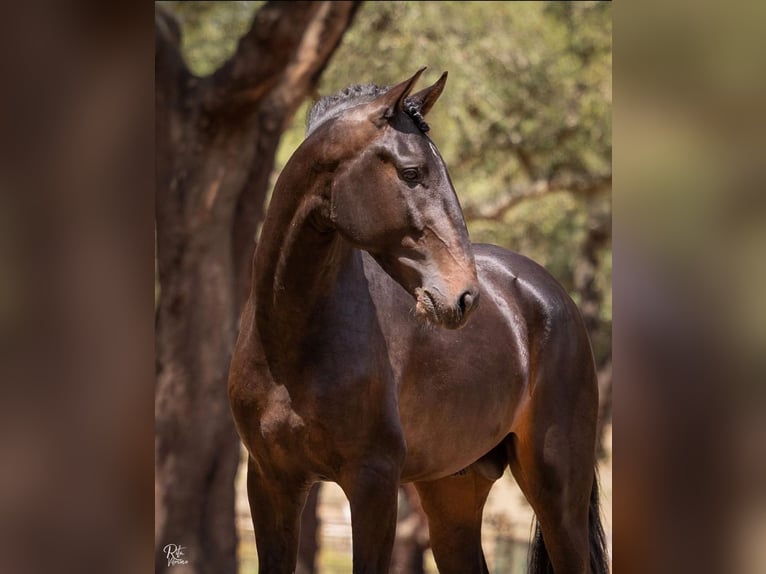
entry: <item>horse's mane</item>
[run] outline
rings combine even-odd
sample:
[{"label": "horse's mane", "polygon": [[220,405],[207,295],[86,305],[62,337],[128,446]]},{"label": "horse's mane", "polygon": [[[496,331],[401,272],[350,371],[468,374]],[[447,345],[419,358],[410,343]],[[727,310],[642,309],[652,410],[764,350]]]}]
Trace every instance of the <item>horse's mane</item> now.
[{"label": "horse's mane", "polygon": [[[359,104],[367,103],[389,90],[391,86],[379,86],[375,84],[359,84],[349,86],[334,94],[320,98],[311,108],[307,116],[307,125],[306,134],[307,138],[319,125],[338,115],[343,111]],[[405,100],[404,108],[407,113],[415,122],[419,129],[425,132],[429,131],[429,126],[424,120],[419,107],[410,97]]]}]

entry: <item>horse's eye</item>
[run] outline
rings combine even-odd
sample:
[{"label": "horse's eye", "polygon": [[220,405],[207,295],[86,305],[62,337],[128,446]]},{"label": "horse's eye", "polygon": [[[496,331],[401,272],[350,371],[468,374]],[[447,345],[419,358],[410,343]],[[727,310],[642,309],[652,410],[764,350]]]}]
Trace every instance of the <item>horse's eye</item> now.
[{"label": "horse's eye", "polygon": [[418,168],[406,168],[401,171],[400,177],[405,181],[409,183],[413,183],[418,182],[420,178],[420,174]]}]

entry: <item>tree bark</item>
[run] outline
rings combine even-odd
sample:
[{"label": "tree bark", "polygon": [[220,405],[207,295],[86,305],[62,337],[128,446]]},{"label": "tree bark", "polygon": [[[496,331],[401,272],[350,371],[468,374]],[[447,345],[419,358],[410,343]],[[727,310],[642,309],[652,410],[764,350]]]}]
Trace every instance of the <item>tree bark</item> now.
[{"label": "tree bark", "polygon": [[180,52],[180,29],[171,16],[158,7],[155,18],[155,107],[157,264],[160,288],[156,317],[155,460],[155,529],[156,573],[170,568],[164,548],[169,544],[184,546],[183,564],[173,565],[173,573],[236,573],[236,537],[234,515],[234,478],[237,467],[239,443],[229,410],[226,381],[241,305],[248,290],[255,234],[263,214],[269,178],[280,137],[306,95],[311,92],[357,10],[358,2],[268,2],[260,9],[231,59],[212,75],[201,79],[188,71]]},{"label": "tree bark", "polygon": [[400,486],[400,499],[399,514],[391,568],[392,574],[425,574],[425,553],[430,546],[430,538],[427,518],[415,486],[411,482]]},{"label": "tree bark", "polygon": [[296,574],[315,574],[317,566],[317,556],[319,548],[319,542],[318,535],[320,524],[320,519],[317,513],[321,483],[315,483],[311,489],[307,498],[302,515],[299,547],[298,562],[296,570]]}]

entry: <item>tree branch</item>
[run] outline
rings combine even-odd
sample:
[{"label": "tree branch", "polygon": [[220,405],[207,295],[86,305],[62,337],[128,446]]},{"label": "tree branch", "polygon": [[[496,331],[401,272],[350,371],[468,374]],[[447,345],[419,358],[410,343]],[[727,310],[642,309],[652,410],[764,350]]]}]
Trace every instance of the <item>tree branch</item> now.
[{"label": "tree branch", "polygon": [[574,176],[563,176],[557,177],[552,180],[539,180],[522,189],[514,190],[493,203],[483,206],[475,204],[468,204],[463,208],[464,218],[469,219],[479,219],[500,221],[505,217],[506,213],[524,201],[546,195],[551,193],[567,191],[585,195],[592,195],[611,187],[612,175],[610,174],[587,176],[578,175]]},{"label": "tree branch", "polygon": [[234,55],[209,77],[205,79],[204,108],[210,113],[240,114],[243,106],[253,109],[273,87],[280,82],[288,64],[296,61],[297,53],[311,34],[309,29],[321,22],[318,39],[322,45],[318,51],[333,50],[340,38],[333,30],[347,28],[360,4],[356,1],[312,2],[300,1],[296,2],[267,2],[256,14],[250,29],[241,39]]}]

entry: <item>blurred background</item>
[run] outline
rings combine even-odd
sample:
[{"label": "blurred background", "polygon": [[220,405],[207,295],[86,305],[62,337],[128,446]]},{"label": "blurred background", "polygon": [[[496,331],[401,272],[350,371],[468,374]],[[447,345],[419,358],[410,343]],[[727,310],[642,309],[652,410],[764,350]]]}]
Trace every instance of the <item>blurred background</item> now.
[{"label": "blurred background", "polygon": [[[244,483],[243,451],[235,440],[225,399],[225,378],[240,305],[247,288],[253,247],[272,187],[282,167],[304,137],[306,113],[316,99],[357,83],[392,85],[428,65],[421,85],[431,84],[444,70],[450,72],[446,90],[428,118],[432,137],[442,153],[461,202],[473,242],[493,242],[525,254],[542,264],[563,284],[580,307],[592,339],[601,388],[600,467],[605,525],[611,546],[612,248],[611,231],[612,141],[612,19],[610,3],[402,2],[268,4],[263,2],[160,2],[156,3],[157,168],[157,354],[156,521],[157,571],[168,567],[159,551],[165,544],[182,539],[190,554],[189,564],[172,566],[178,572],[230,571],[235,554],[241,574],[259,571]],[[344,495],[330,483],[313,492],[304,515],[299,572],[346,573],[351,571],[350,512]],[[483,532],[485,552],[492,572],[524,573],[532,514],[509,472],[495,485],[486,508]],[[428,546],[427,526],[413,489],[402,489],[393,571],[408,574],[436,571]],[[306,47],[306,38],[321,28],[321,47]]]}]

